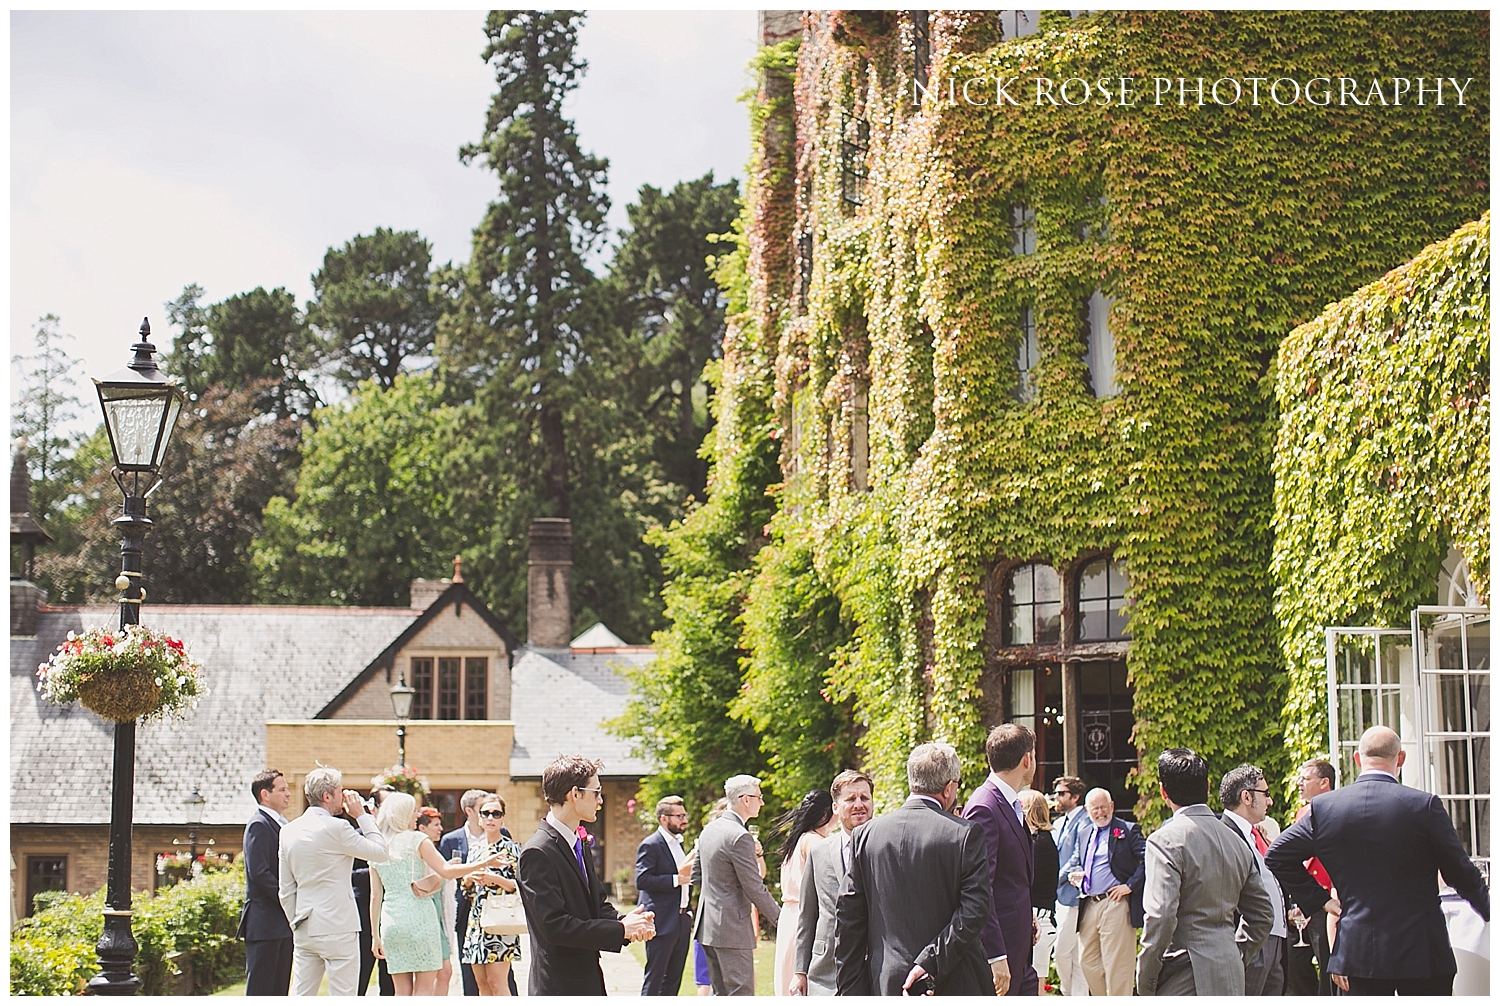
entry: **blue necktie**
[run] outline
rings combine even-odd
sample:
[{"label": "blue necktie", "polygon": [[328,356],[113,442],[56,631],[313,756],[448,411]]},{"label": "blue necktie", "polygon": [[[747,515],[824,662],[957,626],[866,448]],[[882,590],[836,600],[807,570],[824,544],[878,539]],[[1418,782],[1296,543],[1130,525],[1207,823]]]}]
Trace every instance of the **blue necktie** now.
[{"label": "blue necktie", "polygon": [[585,866],[583,850],[582,851],[583,842],[580,837],[574,844],[576,858],[579,870],[586,887],[588,886],[588,878],[587,871]]}]

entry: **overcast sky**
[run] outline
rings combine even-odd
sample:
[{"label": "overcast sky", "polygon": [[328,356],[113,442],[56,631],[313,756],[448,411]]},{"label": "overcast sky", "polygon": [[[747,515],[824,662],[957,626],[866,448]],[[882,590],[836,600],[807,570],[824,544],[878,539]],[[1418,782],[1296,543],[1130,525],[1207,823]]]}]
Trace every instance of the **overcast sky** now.
[{"label": "overcast sky", "polygon": [[[196,281],[213,301],[256,287],[286,286],[305,303],[326,249],[380,226],[418,230],[433,243],[435,262],[468,260],[472,230],[496,189],[491,173],[458,164],[457,148],[479,138],[495,79],[482,60],[484,13],[46,13],[11,14],[11,353],[30,353],[33,325],[43,313],[58,314],[83,365],[78,377],[102,376],[125,365],[142,315],[150,317],[159,349],[171,344],[162,304]],[[743,12],[594,12],[580,32],[580,50],[591,66],[568,105],[585,149],[610,159],[611,225],[624,226],[624,206],[645,182],[664,188],[712,170],[717,178],[741,177],[748,149],[747,115],[737,101],[755,45],[755,13]],[[87,404],[86,425],[93,427],[97,405]]]}]

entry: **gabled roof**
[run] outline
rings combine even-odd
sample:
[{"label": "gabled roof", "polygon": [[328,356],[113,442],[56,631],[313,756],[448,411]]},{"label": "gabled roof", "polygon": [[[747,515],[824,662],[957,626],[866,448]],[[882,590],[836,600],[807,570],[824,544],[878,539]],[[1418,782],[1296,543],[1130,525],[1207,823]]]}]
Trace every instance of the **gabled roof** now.
[{"label": "gabled roof", "polygon": [[[204,824],[242,823],[254,809],[248,780],[265,766],[265,722],[269,719],[311,719],[392,640],[419,618],[418,611],[398,608],[148,605],[143,616],[147,625],[184,639],[193,658],[204,664],[209,692],[185,720],[138,726],[134,820],[141,824],[180,824],[185,820],[184,799],[197,787],[205,799]],[[36,638],[11,638],[10,734],[12,823],[106,824],[109,820],[113,726],[75,703],[64,708],[45,701],[37,690],[35,671],[71,630],[118,624],[118,609],[111,607],[41,608]]]},{"label": "gabled roof", "polygon": [[570,646],[574,649],[595,649],[624,647],[626,643],[605,626],[603,622],[599,622],[572,640]]},{"label": "gabled roof", "polygon": [[466,605],[477,613],[504,643],[507,653],[515,653],[520,647],[519,641],[488,607],[460,580],[452,583],[413,621],[330,700],[312,718],[323,719],[332,718],[340,706],[361,689],[366,682],[378,672],[390,670],[397,654],[448,605]]},{"label": "gabled roof", "polygon": [[512,719],[515,725],[510,770],[512,778],[539,778],[545,766],[560,754],[575,753],[603,760],[602,777],[637,777],[655,772],[654,764],[631,753],[631,741],[612,735],[602,727],[605,721],[621,715],[630,695],[626,671],[650,662],[656,655],[647,647],[631,647],[609,651],[548,649],[523,651],[512,668]]}]

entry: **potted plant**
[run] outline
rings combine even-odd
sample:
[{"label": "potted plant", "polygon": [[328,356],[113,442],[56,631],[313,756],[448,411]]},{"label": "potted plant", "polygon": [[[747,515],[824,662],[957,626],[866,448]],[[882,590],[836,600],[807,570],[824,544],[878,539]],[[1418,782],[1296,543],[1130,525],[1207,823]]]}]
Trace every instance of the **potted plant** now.
[{"label": "potted plant", "polygon": [[71,632],[47,661],[39,666],[37,673],[43,697],[60,705],[77,701],[106,720],[119,721],[183,717],[207,691],[202,668],[187,653],[182,641],[137,624],[118,629],[95,628],[80,634]]},{"label": "potted plant", "polygon": [[414,767],[406,766],[404,767],[393,767],[385,769],[371,780],[372,787],[387,786],[399,792],[406,793],[418,798],[418,802],[431,791],[426,780],[420,776]]}]

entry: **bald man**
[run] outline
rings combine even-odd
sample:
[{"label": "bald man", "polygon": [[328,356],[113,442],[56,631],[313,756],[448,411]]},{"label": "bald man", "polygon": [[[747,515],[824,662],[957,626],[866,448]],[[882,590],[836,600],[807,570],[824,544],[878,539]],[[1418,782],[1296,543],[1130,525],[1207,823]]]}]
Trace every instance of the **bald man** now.
[{"label": "bald man", "polygon": [[1142,927],[1146,840],[1137,825],[1115,816],[1115,806],[1110,791],[1098,787],[1086,793],[1085,808],[1090,822],[1081,826],[1073,856],[1060,868],[1060,877],[1077,886],[1080,892],[1077,946],[1090,995],[1128,996],[1132,994],[1137,944],[1135,929]]},{"label": "bald man", "polygon": [[[1406,757],[1397,734],[1386,726],[1374,726],[1362,735],[1354,761],[1360,772],[1354,784],[1314,797],[1307,814],[1283,833],[1266,854],[1266,863],[1287,892],[1309,917],[1320,909],[1339,919],[1338,934],[1328,966],[1335,985],[1354,995],[1451,995],[1457,969],[1439,899],[1438,873],[1488,921],[1490,897],[1482,876],[1463,849],[1453,826],[1438,797],[1401,785],[1398,775]],[[1330,896],[1304,868],[1305,861],[1316,856],[1328,872],[1338,896]]]}]

